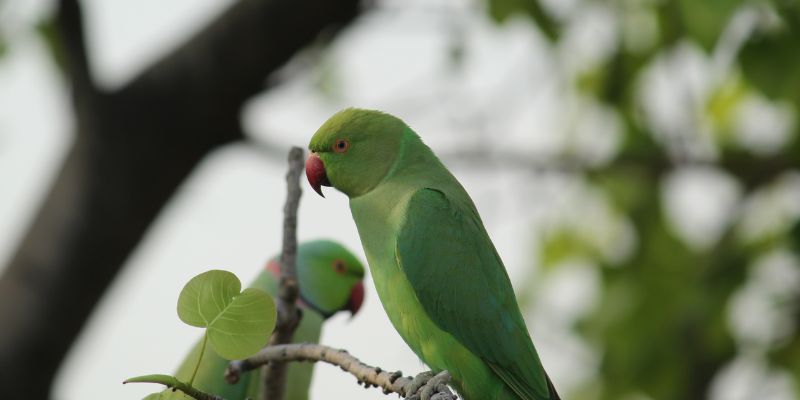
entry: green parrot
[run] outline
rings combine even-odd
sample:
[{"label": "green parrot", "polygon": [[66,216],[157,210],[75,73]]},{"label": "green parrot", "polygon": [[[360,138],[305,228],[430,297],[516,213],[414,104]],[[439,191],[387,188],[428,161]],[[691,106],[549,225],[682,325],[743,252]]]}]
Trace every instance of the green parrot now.
[{"label": "green parrot", "polygon": [[[297,305],[303,309],[303,317],[293,336],[293,342],[318,342],[324,320],[341,311],[349,311],[353,316],[360,308],[364,295],[363,279],[364,267],[352,253],[337,243],[325,240],[300,243],[295,264],[300,287],[300,298]],[[223,376],[229,361],[219,355],[208,345],[194,380],[193,386],[207,393],[215,394],[229,400],[256,399],[260,397],[260,374],[254,371],[243,375],[237,385],[230,385],[225,382]],[[314,363],[289,363],[285,400],[307,400]],[[277,292],[280,273],[280,265],[277,257],[269,261],[250,287],[261,289],[274,296]],[[201,350],[199,341],[179,367],[175,376],[181,381],[188,382],[191,376]],[[160,393],[160,399],[190,399],[182,393],[166,390]]]},{"label": "green parrot", "polygon": [[455,390],[466,400],[518,399],[533,400],[551,400],[559,398],[542,365],[519,309],[507,272],[484,227],[475,205],[463,187],[412,129],[401,120],[383,112],[350,108],[335,114],[322,125],[310,140],[306,171],[310,185],[322,196],[321,186],[332,186],[349,197],[349,204],[381,302],[392,324],[412,350],[435,372],[449,370]]}]

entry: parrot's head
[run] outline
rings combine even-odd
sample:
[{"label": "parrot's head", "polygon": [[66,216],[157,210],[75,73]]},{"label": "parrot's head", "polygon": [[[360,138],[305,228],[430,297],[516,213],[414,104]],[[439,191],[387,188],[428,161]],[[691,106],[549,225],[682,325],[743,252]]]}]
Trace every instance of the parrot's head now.
[{"label": "parrot's head", "polygon": [[352,198],[367,193],[379,183],[390,170],[396,159],[399,152],[404,132],[409,129],[403,121],[391,115],[378,111],[350,108],[339,112],[327,120],[312,137],[309,146],[310,154],[306,163],[306,172],[309,182],[316,192],[322,195],[321,186],[332,186]]},{"label": "parrot's head", "polygon": [[[301,243],[298,247],[296,265],[296,271],[300,288],[300,299],[309,308],[317,312],[325,318],[329,317],[340,311],[348,311],[353,315],[357,313],[361,306],[364,298],[364,287],[362,282],[364,275],[364,268],[360,261],[349,251],[338,243],[327,240],[318,240]],[[268,263],[268,267],[274,275],[279,275],[279,264],[276,259]]]}]

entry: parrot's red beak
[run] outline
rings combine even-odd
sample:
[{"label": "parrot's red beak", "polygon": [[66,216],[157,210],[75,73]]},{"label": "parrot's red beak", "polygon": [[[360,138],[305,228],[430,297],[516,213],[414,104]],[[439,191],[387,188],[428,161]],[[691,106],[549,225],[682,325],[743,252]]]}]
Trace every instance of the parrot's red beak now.
[{"label": "parrot's red beak", "polygon": [[[320,196],[324,197],[324,194],[322,193],[321,186],[330,186],[330,183],[327,177],[324,165],[323,163],[316,153],[311,152],[307,159],[305,167],[307,178],[311,186]],[[362,289],[362,295],[363,293],[363,287]]]},{"label": "parrot's red beak", "polygon": [[351,315],[355,315],[359,310],[363,302],[364,296],[364,288],[363,284],[360,280],[351,290],[350,298],[349,298],[347,306],[347,310],[351,312]]}]

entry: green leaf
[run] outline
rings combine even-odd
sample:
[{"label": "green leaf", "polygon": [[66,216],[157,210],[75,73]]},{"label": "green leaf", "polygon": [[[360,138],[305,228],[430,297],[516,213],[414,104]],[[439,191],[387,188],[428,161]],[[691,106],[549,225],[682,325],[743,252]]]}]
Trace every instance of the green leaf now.
[{"label": "green leaf", "polygon": [[241,292],[241,284],[238,278],[231,272],[219,270],[212,270],[196,276],[189,281],[182,290],[179,297],[177,311],[180,319],[191,326],[206,327],[229,305],[233,298]]},{"label": "green leaf", "polygon": [[216,352],[221,356],[229,360],[246,358],[259,350],[266,345],[276,321],[276,308],[270,296],[262,290],[250,288],[240,293],[241,283],[235,275],[227,271],[213,270],[201,274],[191,279],[183,289],[179,297],[177,311],[181,320],[190,325],[207,328],[208,339]]},{"label": "green leaf", "polygon": [[796,6],[791,8],[779,10],[780,23],[776,26],[763,28],[751,35],[739,54],[742,70],[746,78],[755,86],[766,95],[772,98],[785,99],[797,102],[800,101],[800,15],[800,7]]},{"label": "green leaf", "polygon": [[739,106],[748,93],[748,87],[739,75],[734,75],[724,81],[715,89],[711,93],[705,105],[705,114],[711,123],[716,141],[721,144],[728,144],[733,138],[733,131],[736,123],[735,118],[739,110]]},{"label": "green leaf", "polygon": [[794,222],[791,229],[789,233],[790,247],[796,251],[800,255],[800,218],[798,220]]},{"label": "green leaf", "polygon": [[132,383],[152,383],[161,384],[167,386],[170,390],[152,393],[143,398],[143,400],[161,400],[185,398],[192,398],[197,399],[208,398],[209,394],[203,392],[186,383],[179,380],[175,376],[160,374],[152,374],[130,378],[124,381],[123,384]]},{"label": "green leaf", "polygon": [[707,50],[711,50],[715,45],[732,16],[741,3],[741,0],[707,0],[703,1],[689,0],[681,0],[680,3],[682,22],[688,34]]},{"label": "green leaf", "polygon": [[542,245],[540,255],[540,261],[543,266],[548,267],[554,266],[572,257],[588,257],[597,256],[597,253],[591,244],[586,241],[580,234],[573,229],[567,227],[563,227],[547,234],[542,240]]},{"label": "green leaf", "polygon": [[176,378],[174,376],[162,374],[152,374],[150,375],[146,375],[130,378],[124,381],[123,380],[123,384],[132,383],[155,383],[164,385],[170,387],[170,388],[177,387],[184,385],[184,383],[180,381]]}]

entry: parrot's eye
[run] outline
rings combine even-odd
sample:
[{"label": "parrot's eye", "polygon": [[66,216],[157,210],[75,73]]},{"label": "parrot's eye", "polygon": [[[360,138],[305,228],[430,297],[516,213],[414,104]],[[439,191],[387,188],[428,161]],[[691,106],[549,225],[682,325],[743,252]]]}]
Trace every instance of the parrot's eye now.
[{"label": "parrot's eye", "polygon": [[344,262],[340,260],[335,260],[333,265],[334,271],[340,274],[344,273],[346,269]]},{"label": "parrot's eye", "polygon": [[335,152],[340,153],[344,153],[349,149],[350,145],[349,141],[345,139],[339,139],[334,143],[333,150]]}]

